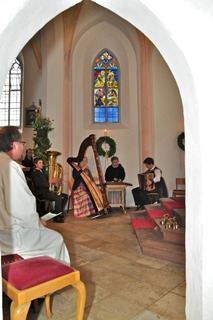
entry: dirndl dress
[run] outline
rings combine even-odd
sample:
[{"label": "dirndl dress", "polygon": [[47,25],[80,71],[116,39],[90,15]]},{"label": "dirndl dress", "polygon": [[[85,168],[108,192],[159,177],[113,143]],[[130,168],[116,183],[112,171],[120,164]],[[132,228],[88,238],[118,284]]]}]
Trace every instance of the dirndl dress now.
[{"label": "dirndl dress", "polygon": [[80,183],[78,187],[74,192],[73,190],[73,198],[74,216],[77,217],[84,217],[88,216],[93,215],[96,213],[94,206],[87,189],[84,183]]}]

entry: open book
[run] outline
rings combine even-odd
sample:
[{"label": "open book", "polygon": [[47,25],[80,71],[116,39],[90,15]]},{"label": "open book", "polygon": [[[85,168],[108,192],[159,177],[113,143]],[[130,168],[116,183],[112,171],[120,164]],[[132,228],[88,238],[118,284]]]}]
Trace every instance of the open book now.
[{"label": "open book", "polygon": [[49,213],[46,214],[40,217],[42,219],[46,221],[50,220],[50,219],[54,218],[59,215],[63,213],[61,212],[56,214],[54,213],[49,212]]}]

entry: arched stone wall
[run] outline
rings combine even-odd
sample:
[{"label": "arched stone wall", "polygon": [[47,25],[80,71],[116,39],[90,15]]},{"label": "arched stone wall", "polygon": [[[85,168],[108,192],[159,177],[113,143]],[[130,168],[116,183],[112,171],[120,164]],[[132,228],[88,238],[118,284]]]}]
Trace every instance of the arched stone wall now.
[{"label": "arched stone wall", "polygon": [[[213,5],[210,0],[203,3],[196,1],[185,1],[181,0],[164,2],[144,0],[137,1],[119,0],[114,1],[99,0],[93,1],[106,7],[119,15],[134,25],[146,35],[157,47],[167,62],[174,75],[180,90],[184,108],[186,145],[187,211],[186,249],[187,253],[186,269],[187,281],[187,288],[186,307],[187,319],[211,319],[213,312],[212,300],[213,296],[213,279],[212,275],[213,263],[211,245],[213,241],[213,235],[211,225],[211,210],[207,200],[211,199],[211,192],[212,186],[206,166],[212,163],[213,157],[208,138],[211,134],[212,121],[210,116],[212,112],[212,81],[213,65],[212,61],[213,51],[212,37],[213,23]],[[0,53],[0,90],[2,89],[7,72],[13,60],[32,36],[50,20],[64,10],[76,4],[78,2],[67,0],[55,1],[49,5],[49,0],[23,0],[12,3],[12,11],[10,1],[0,4],[0,41],[4,46]]]}]

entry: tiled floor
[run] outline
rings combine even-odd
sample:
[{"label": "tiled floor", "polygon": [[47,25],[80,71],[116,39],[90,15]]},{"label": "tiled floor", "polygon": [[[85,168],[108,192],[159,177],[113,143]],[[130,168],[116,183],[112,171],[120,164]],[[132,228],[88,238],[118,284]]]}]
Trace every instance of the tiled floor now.
[{"label": "tiled floor", "polygon": [[[85,283],[87,292],[87,297],[84,320],[185,320],[185,270],[184,266],[171,263],[167,261],[156,259],[143,255],[131,225],[130,212],[130,208],[125,215],[121,210],[113,209],[111,213],[101,219],[92,220],[89,218],[74,218],[71,212],[68,214],[64,224],[54,223],[52,220],[48,222],[48,227],[58,231],[63,235],[70,254],[72,265],[81,272],[81,280]],[[75,319],[75,294],[73,288],[67,288],[52,295],[52,302],[53,320],[71,320]],[[45,309],[42,304],[38,314],[34,314],[32,310],[30,311],[27,320],[37,319],[41,320],[46,319]],[[9,307],[6,300],[4,306],[4,320],[9,320]]]}]

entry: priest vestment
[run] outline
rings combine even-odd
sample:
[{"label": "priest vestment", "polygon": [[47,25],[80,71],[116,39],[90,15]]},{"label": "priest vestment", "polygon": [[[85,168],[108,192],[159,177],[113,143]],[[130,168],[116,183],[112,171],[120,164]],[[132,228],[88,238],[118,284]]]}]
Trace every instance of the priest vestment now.
[{"label": "priest vestment", "polygon": [[1,255],[18,254],[24,258],[29,258],[37,256],[49,256],[66,264],[70,265],[70,260],[68,251],[64,243],[63,238],[60,234],[43,226],[40,221],[39,216],[36,210],[36,200],[34,196],[31,192],[26,182],[26,179],[22,170],[18,163],[13,160],[4,152],[0,152],[0,245]]}]

